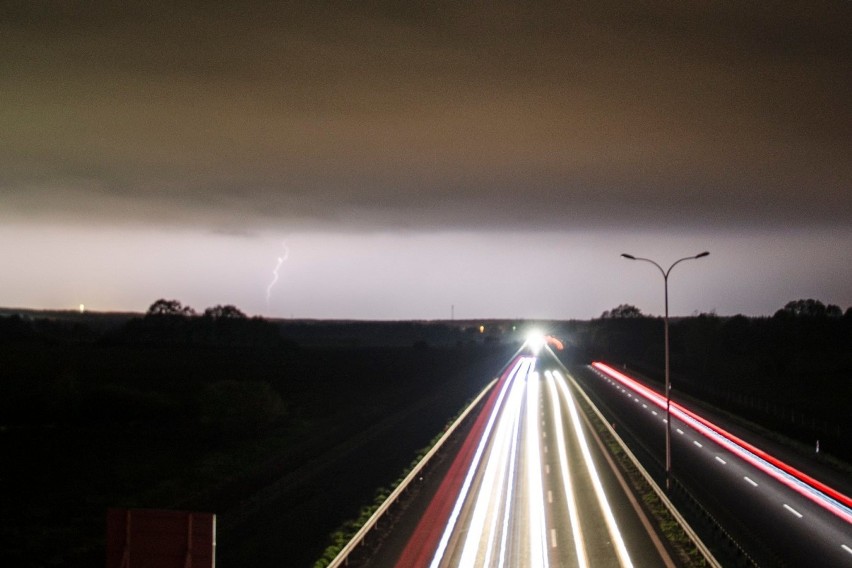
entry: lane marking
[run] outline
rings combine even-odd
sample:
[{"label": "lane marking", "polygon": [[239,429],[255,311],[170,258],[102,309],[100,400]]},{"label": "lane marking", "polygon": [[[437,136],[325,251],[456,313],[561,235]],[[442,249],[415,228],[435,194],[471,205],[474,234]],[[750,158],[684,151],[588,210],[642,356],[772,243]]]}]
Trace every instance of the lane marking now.
[{"label": "lane marking", "polygon": [[552,503],[553,501],[552,491],[550,490],[548,490],[548,494],[547,499],[548,499],[548,503]]},{"label": "lane marking", "polygon": [[758,487],[758,484],[747,476],[744,476],[744,479],[749,483],[755,487]]},{"label": "lane marking", "polygon": [[[516,466],[516,462],[520,440],[520,423],[521,419],[520,412],[516,412],[512,419],[509,474],[504,491],[506,495],[504,505],[504,512],[500,534],[500,543],[498,553],[498,561],[503,563],[506,553],[506,544],[510,515],[513,490],[517,476]],[[488,560],[494,551],[493,546],[494,540],[497,536],[496,524],[497,520],[497,515],[495,515],[491,526],[486,559]]]},{"label": "lane marking", "polygon": [[552,549],[557,547],[556,536],[556,530],[552,528],[551,531],[551,545]]},{"label": "lane marking", "polygon": [[852,548],[844,544],[842,544],[841,547],[843,549],[849,553],[852,554]]},{"label": "lane marking", "polygon": [[[584,422],[592,434],[593,439],[625,494],[641,522],[664,564],[665,568],[677,568],[667,550],[660,539],[655,529],[644,510],[639,504],[631,489],[621,473],[619,468],[614,462],[609,452],[598,435],[594,434],[595,429],[586,413],[584,411],[581,415]],[[568,378],[575,387],[577,384],[573,378],[569,374]],[[587,402],[589,402],[588,397],[581,393]]]},{"label": "lane marking", "polygon": [[550,468],[549,464],[546,464],[545,466],[546,474],[550,475]]},{"label": "lane marking", "polygon": [[727,462],[718,456],[715,456],[715,459],[719,462],[724,465],[726,465]]},{"label": "lane marking", "polygon": [[699,442],[697,441],[693,441],[693,442],[696,446],[700,448],[704,446]]},{"label": "lane marking", "polygon": [[788,505],[787,504],[783,504],[784,508],[786,509],[799,518],[803,518],[803,515]]},{"label": "lane marking", "polygon": [[679,428],[676,429],[676,430],[678,434],[682,435],[685,433]]},{"label": "lane marking", "polygon": [[[848,522],[852,524],[852,498],[815,479],[764,451],[735,436],[677,403],[672,401],[674,417],[683,420],[713,441],[721,445],[752,465],[798,493]],[[627,376],[599,362],[594,362],[593,367],[606,370],[607,374],[643,394],[660,407],[669,403],[662,396]]]},{"label": "lane marking", "polygon": [[568,407],[570,420],[574,427],[573,431],[577,441],[601,511],[604,517],[609,534],[622,568],[634,568],[628,552],[622,535],[619,529],[614,515],[590,451],[588,441],[581,425],[577,406],[564,378],[559,371],[554,371],[553,376],[558,379],[555,383]]},{"label": "lane marking", "polygon": [[[527,531],[529,542],[528,560],[531,566],[547,567],[547,537],[545,509],[542,505],[542,498],[545,494],[541,476],[541,466],[546,460],[541,459],[540,447],[545,455],[549,451],[547,445],[540,445],[537,428],[543,414],[545,398],[540,391],[542,383],[539,373],[530,373],[528,377],[526,394],[527,398],[526,452],[527,470],[526,480],[528,500],[528,524]],[[474,566],[476,557],[471,557],[469,561],[462,559],[459,566]],[[539,402],[538,411],[535,402]]]},{"label": "lane marking", "polygon": [[645,410],[646,409],[648,408],[647,404],[643,403],[642,406]]},{"label": "lane marking", "polygon": [[463,559],[482,551],[484,545],[486,558],[490,559],[494,553],[497,531],[498,515],[491,515],[489,523],[488,511],[492,501],[503,497],[505,504],[511,504],[514,485],[512,481],[516,476],[515,469],[518,440],[518,425],[521,414],[520,404],[523,396],[521,388],[509,396],[518,403],[511,406],[515,411],[502,415],[495,429],[495,444],[486,459],[481,488],[475,494],[475,501],[469,529],[465,538],[462,553]]},{"label": "lane marking", "polygon": [[658,414],[657,411],[652,410],[652,414],[655,416],[659,415]]},{"label": "lane marking", "polygon": [[551,401],[553,418],[557,424],[556,433],[558,456],[562,482],[569,514],[572,536],[577,559],[578,568],[588,568],[589,564],[580,523],[580,517],[573,491],[573,487],[571,469],[568,462],[565,437],[566,425],[563,420],[560,401],[554,382],[554,373],[546,374],[548,388]]}]

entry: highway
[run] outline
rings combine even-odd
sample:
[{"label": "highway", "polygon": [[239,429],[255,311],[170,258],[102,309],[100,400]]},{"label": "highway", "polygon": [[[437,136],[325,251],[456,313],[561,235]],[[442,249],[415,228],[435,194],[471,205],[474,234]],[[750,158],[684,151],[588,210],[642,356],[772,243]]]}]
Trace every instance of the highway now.
[{"label": "highway", "polygon": [[[761,565],[790,566],[852,566],[852,499],[797,469],[676,402],[672,402],[672,458],[674,478],[690,492]],[[595,375],[588,375],[585,385],[603,405],[620,431],[630,432],[659,462],[665,430],[665,397],[621,371],[599,363],[594,363]]]},{"label": "highway", "polygon": [[477,420],[395,565],[399,567],[497,566],[562,567],[608,566],[673,566],[659,542],[655,543],[646,525],[620,484],[580,411],[565,376],[555,367],[538,368],[542,360],[533,356],[518,357],[497,382]]}]

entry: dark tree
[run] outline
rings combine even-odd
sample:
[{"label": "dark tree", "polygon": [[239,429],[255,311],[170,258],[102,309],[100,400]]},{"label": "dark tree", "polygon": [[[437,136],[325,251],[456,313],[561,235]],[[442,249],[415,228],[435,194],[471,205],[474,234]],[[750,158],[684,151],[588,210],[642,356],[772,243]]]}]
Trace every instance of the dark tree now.
[{"label": "dark tree", "polygon": [[829,311],[821,301],[813,299],[801,299],[788,302],[782,309],[777,311],[775,316],[780,317],[786,316],[801,317],[823,317],[827,316]]},{"label": "dark tree", "polygon": [[843,312],[839,306],[832,304],[826,305],[826,316],[834,318],[839,318],[843,316]]},{"label": "dark tree", "polygon": [[635,318],[644,317],[640,309],[632,305],[626,304],[622,304],[611,310],[604,311],[601,315],[601,319],[610,319]]},{"label": "dark tree", "polygon": [[178,300],[171,300],[159,299],[152,304],[149,308],[146,315],[151,316],[190,316],[195,315],[195,311],[190,306],[183,306]]},{"label": "dark tree", "polygon": [[36,334],[31,323],[26,321],[18,315],[13,315],[6,317],[0,317],[0,342],[5,341],[28,339]]},{"label": "dark tree", "polygon": [[204,312],[203,316],[215,319],[245,319],[248,317],[240,310],[232,305],[219,305],[207,308]]}]

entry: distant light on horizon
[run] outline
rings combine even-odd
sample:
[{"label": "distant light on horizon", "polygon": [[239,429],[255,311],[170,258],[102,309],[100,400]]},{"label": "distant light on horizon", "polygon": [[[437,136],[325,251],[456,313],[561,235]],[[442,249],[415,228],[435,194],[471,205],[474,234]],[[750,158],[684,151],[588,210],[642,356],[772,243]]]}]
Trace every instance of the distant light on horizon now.
[{"label": "distant light on horizon", "polygon": [[527,334],[526,343],[527,347],[537,356],[547,342],[547,339],[541,331],[533,329]]}]

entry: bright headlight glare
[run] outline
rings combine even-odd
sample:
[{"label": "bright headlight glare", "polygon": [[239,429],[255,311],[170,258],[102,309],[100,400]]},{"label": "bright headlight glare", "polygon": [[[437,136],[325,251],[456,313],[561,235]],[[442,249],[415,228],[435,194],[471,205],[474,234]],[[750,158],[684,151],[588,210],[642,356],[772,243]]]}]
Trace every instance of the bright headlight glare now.
[{"label": "bright headlight glare", "polygon": [[538,354],[544,346],[546,342],[546,339],[542,333],[537,331],[532,331],[527,335],[526,344],[534,354]]}]

